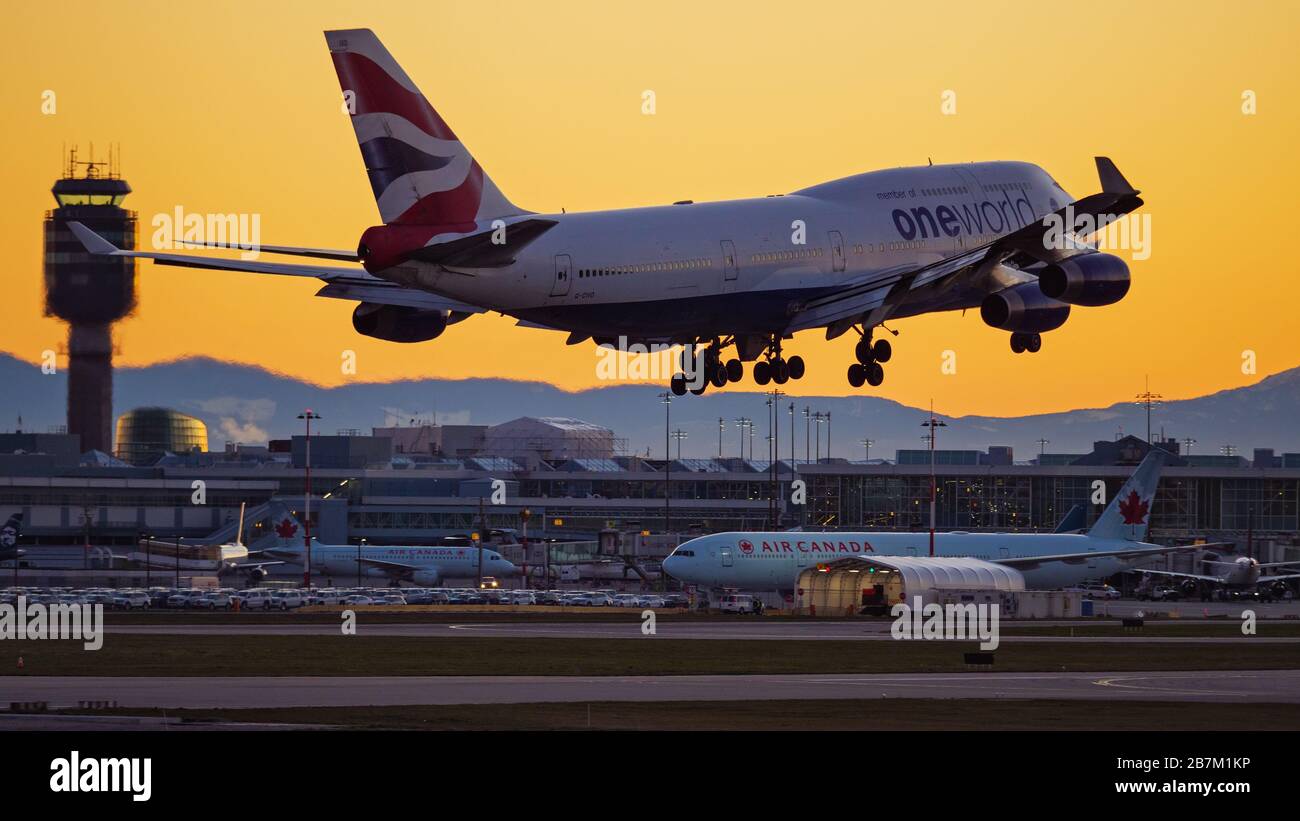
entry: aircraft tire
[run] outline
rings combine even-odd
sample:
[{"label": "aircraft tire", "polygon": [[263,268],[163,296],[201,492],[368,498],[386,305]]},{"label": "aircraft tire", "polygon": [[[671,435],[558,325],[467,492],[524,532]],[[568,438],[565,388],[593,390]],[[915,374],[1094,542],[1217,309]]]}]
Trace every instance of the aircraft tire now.
[{"label": "aircraft tire", "polygon": [[792,357],[788,360],[789,374],[791,380],[798,380],[802,378],[806,372],[804,360],[798,355]]},{"label": "aircraft tire", "polygon": [[880,364],[876,362],[872,362],[871,364],[864,366],[866,373],[866,380],[873,388],[883,383],[884,377],[884,371]]},{"label": "aircraft tire", "polygon": [[738,382],[742,381],[744,374],[743,364],[737,359],[733,358],[726,363],[726,369],[728,380],[732,382]]},{"label": "aircraft tire", "polygon": [[849,366],[848,373],[848,381],[851,386],[855,388],[860,388],[865,383],[866,375],[864,367],[859,363],[855,363]]},{"label": "aircraft tire", "polygon": [[855,354],[859,363],[865,364],[873,359],[874,353],[870,337],[862,336],[855,347]]},{"label": "aircraft tire", "polygon": [[760,360],[756,362],[753,368],[753,375],[756,384],[762,386],[767,384],[771,379],[771,367],[768,362]]},{"label": "aircraft tire", "polygon": [[872,346],[873,357],[875,361],[883,364],[889,361],[892,357],[892,345],[887,339],[879,339],[874,342]]}]

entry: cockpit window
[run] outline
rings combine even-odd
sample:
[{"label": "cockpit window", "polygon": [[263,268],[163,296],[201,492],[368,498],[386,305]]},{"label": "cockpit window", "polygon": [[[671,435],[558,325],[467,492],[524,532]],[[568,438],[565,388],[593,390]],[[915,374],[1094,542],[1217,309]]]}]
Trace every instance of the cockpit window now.
[{"label": "cockpit window", "polygon": [[695,554],[693,550],[677,549],[672,555],[676,556],[687,557],[694,557]]}]

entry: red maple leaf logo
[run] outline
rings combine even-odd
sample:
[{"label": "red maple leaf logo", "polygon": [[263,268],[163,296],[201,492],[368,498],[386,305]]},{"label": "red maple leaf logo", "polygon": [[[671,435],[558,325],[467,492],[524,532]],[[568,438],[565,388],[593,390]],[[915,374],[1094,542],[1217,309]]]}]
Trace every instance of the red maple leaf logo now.
[{"label": "red maple leaf logo", "polygon": [[287,539],[293,537],[298,528],[296,524],[289,519],[287,517],[275,526],[275,531],[280,538]]},{"label": "red maple leaf logo", "polygon": [[1139,525],[1144,523],[1149,509],[1149,504],[1141,499],[1135,491],[1131,491],[1127,498],[1120,501],[1119,506],[1119,511],[1124,518],[1123,523],[1127,525]]},{"label": "red maple leaf logo", "polygon": [[739,543],[739,547],[743,553],[748,554],[752,553],[753,549],[753,546],[751,542],[747,540],[741,540]]}]

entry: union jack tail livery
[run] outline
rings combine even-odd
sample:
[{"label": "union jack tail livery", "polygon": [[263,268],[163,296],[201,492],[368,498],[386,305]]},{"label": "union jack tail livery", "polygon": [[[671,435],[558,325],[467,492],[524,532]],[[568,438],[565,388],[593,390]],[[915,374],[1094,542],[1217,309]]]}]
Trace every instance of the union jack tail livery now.
[{"label": "union jack tail livery", "polygon": [[529,213],[509,202],[372,31],[361,29],[324,32],[382,220],[386,224],[437,226],[448,231],[472,231],[479,221]]},{"label": "union jack tail livery", "polygon": [[1088,533],[1091,537],[1144,541],[1147,534],[1151,510],[1159,479],[1160,472],[1166,461],[1167,452],[1153,446],[1137,468],[1109,504]]}]

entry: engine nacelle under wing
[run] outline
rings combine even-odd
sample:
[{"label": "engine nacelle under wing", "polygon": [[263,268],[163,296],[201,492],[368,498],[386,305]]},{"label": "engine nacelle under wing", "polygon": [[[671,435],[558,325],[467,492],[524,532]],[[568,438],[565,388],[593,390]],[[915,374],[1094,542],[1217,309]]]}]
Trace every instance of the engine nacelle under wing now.
[{"label": "engine nacelle under wing", "polygon": [[392,342],[411,343],[428,341],[441,335],[449,323],[449,315],[447,311],[363,302],[354,309],[352,321],[355,330],[364,335]]},{"label": "engine nacelle under wing", "polygon": [[1129,268],[1120,257],[1103,253],[1087,253],[1047,265],[1039,275],[1039,286],[1044,296],[1070,304],[1093,307],[1109,305],[1119,301],[1127,294],[1131,283]]},{"label": "engine nacelle under wing", "polygon": [[980,310],[982,319],[990,326],[1004,330],[1022,333],[1040,333],[1053,330],[1063,325],[1068,318],[1071,310],[1071,305],[1045,296],[1036,282],[1025,282],[989,295],[983,300]]}]

